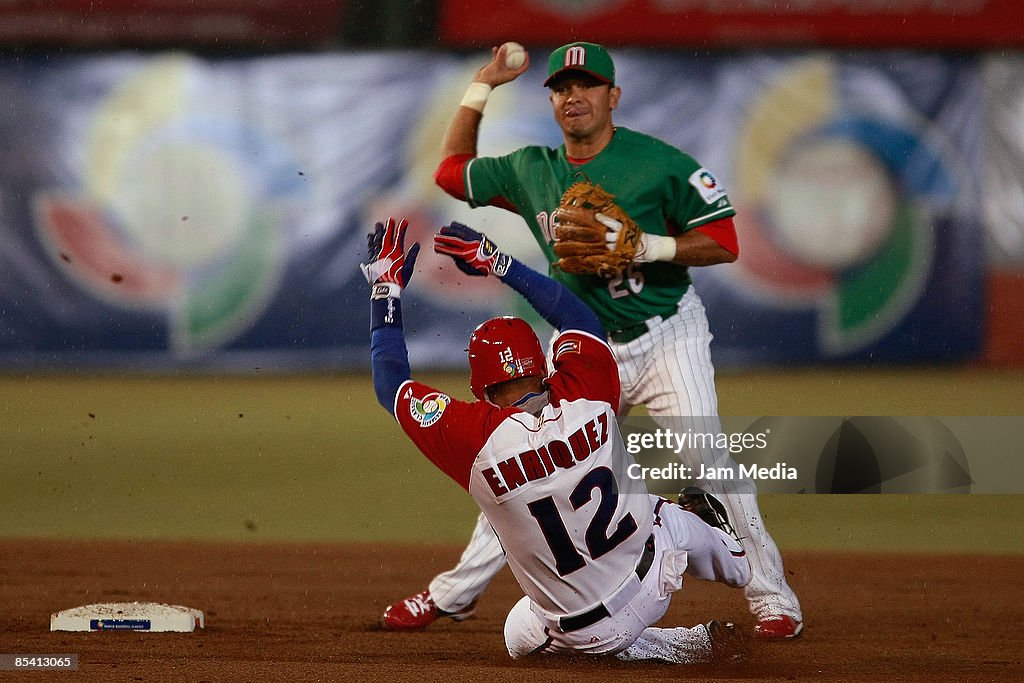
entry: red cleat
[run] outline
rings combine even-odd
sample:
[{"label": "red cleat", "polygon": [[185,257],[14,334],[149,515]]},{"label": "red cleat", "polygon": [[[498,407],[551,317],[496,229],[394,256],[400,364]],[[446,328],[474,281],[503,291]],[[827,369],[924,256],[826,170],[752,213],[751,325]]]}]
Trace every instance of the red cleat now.
[{"label": "red cleat", "polygon": [[766,641],[779,641],[797,638],[802,633],[803,623],[787,615],[771,615],[760,620],[753,631],[758,639]]},{"label": "red cleat", "polygon": [[475,610],[475,603],[460,612],[452,613],[446,612],[437,608],[428,590],[388,606],[382,618],[383,627],[388,630],[397,631],[414,631],[424,629],[439,618],[446,617],[457,621],[461,621],[471,616]]}]

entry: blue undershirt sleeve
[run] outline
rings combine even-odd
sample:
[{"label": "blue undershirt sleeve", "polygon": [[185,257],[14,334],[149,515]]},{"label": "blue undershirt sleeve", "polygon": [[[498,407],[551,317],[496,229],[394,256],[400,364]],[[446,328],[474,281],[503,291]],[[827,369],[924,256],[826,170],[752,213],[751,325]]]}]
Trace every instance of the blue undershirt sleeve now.
[{"label": "blue undershirt sleeve", "polygon": [[401,321],[399,299],[371,301],[371,308],[390,306],[392,314],[398,309],[398,314],[393,316],[396,322],[378,323],[384,316],[375,310],[370,316],[378,326],[371,331],[371,362],[374,388],[377,398],[381,405],[393,415],[395,397],[401,385],[412,377]]},{"label": "blue undershirt sleeve", "polygon": [[584,331],[603,339],[606,335],[603,325],[591,309],[570,290],[561,283],[530,268],[516,259],[512,259],[511,266],[501,280],[521,294],[546,321],[559,331],[574,329]]}]

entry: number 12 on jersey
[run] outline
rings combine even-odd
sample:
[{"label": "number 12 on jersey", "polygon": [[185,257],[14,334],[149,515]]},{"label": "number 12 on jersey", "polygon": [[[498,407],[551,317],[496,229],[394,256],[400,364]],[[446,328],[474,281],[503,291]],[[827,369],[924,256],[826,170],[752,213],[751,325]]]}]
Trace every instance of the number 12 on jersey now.
[{"label": "number 12 on jersey", "polygon": [[[596,560],[616,547],[632,535],[639,528],[631,513],[626,513],[615,525],[614,531],[609,535],[618,502],[618,488],[612,471],[606,467],[598,467],[586,474],[569,495],[569,502],[573,510],[577,510],[593,499],[595,488],[600,492],[600,502],[586,530],[584,540],[591,558]],[[531,514],[535,518],[554,557],[559,576],[565,576],[585,566],[587,562],[576,548],[560,514],[553,497],[548,496],[527,504]]]}]

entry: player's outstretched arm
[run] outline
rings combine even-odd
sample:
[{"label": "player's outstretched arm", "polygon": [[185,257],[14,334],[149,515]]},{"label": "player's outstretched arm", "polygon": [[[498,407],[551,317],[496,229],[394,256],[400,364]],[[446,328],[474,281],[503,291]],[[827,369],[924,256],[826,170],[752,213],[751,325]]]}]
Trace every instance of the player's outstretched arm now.
[{"label": "player's outstretched arm", "polygon": [[411,277],[420,245],[415,243],[406,253],[404,243],[408,222],[403,219],[397,222],[389,217],[385,223],[376,223],[374,231],[367,236],[368,260],[359,266],[371,287],[370,297],[371,361],[375,392],[381,405],[394,415],[394,400],[400,386],[412,377],[403,333],[400,296]]},{"label": "player's outstretched arm", "polygon": [[434,239],[434,252],[450,256],[461,271],[473,276],[485,276],[492,273],[523,296],[546,321],[561,332],[576,328],[604,339],[605,330],[597,317],[589,307],[564,285],[532,269],[510,256],[501,252],[495,244],[485,235],[457,222],[453,222],[449,225],[442,227]]}]

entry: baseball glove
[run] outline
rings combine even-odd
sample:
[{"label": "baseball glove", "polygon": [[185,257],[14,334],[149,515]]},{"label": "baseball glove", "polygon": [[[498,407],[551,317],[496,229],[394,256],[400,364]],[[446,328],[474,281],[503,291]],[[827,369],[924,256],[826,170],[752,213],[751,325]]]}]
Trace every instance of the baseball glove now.
[{"label": "baseball glove", "polygon": [[640,243],[642,231],[635,221],[614,202],[614,196],[591,182],[582,181],[573,184],[562,195],[558,209],[554,213],[554,252],[560,258],[554,265],[565,272],[575,274],[595,274],[605,278],[610,278],[620,274],[633,261]]},{"label": "baseball glove", "polygon": [[696,515],[708,525],[719,529],[730,535],[737,541],[741,540],[731,523],[724,505],[716,498],[697,486],[687,486],[679,493],[678,505],[684,509]]}]

